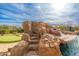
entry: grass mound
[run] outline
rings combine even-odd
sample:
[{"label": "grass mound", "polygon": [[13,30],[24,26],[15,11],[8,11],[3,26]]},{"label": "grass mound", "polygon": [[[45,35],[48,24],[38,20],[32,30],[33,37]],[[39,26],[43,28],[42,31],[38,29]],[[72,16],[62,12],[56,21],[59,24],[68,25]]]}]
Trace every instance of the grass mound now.
[{"label": "grass mound", "polygon": [[10,34],[5,35],[1,36],[0,37],[0,43],[10,43],[17,42],[21,40],[21,37],[19,36],[14,35]]}]

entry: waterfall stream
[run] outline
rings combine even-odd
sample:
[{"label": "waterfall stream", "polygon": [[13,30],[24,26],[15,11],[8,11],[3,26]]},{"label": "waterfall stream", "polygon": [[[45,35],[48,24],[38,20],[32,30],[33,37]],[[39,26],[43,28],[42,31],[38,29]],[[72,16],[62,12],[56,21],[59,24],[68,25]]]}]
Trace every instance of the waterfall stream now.
[{"label": "waterfall stream", "polygon": [[61,45],[60,48],[61,51],[64,56],[79,56],[79,36],[78,35],[74,38],[72,38],[74,39],[68,42],[64,45]]}]

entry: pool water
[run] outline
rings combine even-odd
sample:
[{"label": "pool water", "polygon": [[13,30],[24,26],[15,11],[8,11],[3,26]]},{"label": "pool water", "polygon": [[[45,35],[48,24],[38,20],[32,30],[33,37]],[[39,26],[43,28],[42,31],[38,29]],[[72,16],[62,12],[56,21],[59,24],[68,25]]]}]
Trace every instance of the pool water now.
[{"label": "pool water", "polygon": [[62,45],[60,47],[60,49],[64,57],[65,56],[79,56],[79,36],[75,36],[77,37],[72,40],[68,42],[66,43],[68,44]]}]

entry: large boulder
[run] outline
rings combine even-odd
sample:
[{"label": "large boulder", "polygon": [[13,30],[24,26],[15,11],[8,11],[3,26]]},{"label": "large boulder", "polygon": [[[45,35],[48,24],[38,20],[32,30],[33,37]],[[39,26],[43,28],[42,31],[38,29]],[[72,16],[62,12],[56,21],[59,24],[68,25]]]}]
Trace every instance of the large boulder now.
[{"label": "large boulder", "polygon": [[21,40],[25,40],[23,41],[28,42],[30,41],[30,35],[28,33],[24,33],[22,36]]},{"label": "large boulder", "polygon": [[49,30],[49,33],[55,36],[61,36],[61,34],[57,29],[53,29],[53,28]]},{"label": "large boulder", "polygon": [[44,56],[61,56],[62,55],[60,49],[59,44],[60,46],[60,40],[59,39],[55,39],[55,37],[53,35],[49,34],[43,34],[43,35],[40,40],[39,45],[39,49],[38,47],[39,51],[38,50],[39,54],[39,55]]},{"label": "large boulder", "polygon": [[23,21],[22,27],[23,25],[24,32],[29,33],[31,32],[31,22],[27,21],[25,21],[24,23]]},{"label": "large boulder", "polygon": [[32,22],[32,32],[42,34],[47,32],[47,25],[49,24],[42,22]]},{"label": "large boulder", "polygon": [[8,52],[10,56],[22,56],[26,50],[27,46],[28,46],[26,42],[25,41],[21,41],[20,43],[12,48],[11,49],[10,47]]}]

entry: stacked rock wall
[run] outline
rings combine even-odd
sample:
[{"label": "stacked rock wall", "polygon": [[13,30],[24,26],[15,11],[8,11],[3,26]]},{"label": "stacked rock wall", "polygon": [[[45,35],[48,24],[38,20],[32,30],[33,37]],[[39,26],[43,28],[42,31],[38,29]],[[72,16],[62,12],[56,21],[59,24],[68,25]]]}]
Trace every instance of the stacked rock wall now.
[{"label": "stacked rock wall", "polygon": [[[60,36],[60,33],[57,30],[53,30],[53,31],[48,28],[48,24],[43,22],[31,22],[31,34],[37,33],[36,34],[40,34],[40,38],[39,39],[41,40],[39,41],[38,54],[42,56],[60,56],[60,55],[63,55],[61,53],[59,45],[60,45],[60,40],[59,39],[55,40],[54,36]],[[26,24],[25,27],[27,27],[29,25],[25,23]],[[26,28],[23,29],[26,30]],[[49,29],[50,31],[48,31]],[[30,36],[30,37],[32,37]],[[26,26],[27,25],[27,26]]]}]

